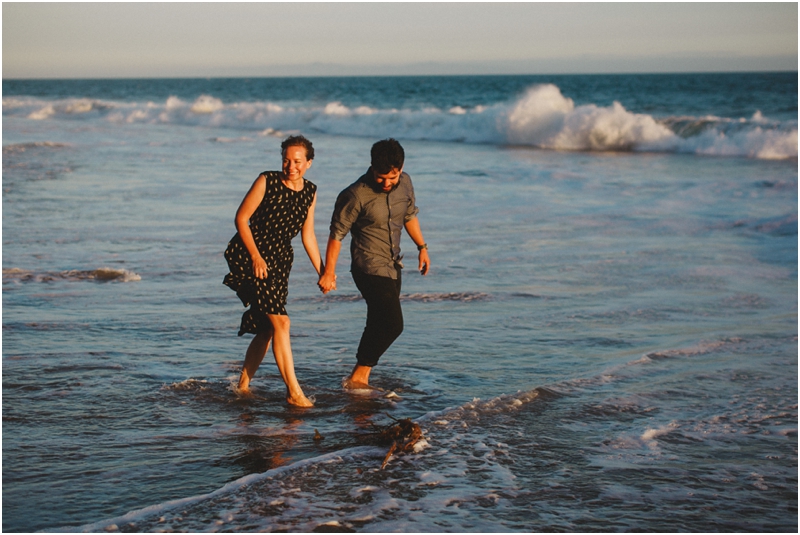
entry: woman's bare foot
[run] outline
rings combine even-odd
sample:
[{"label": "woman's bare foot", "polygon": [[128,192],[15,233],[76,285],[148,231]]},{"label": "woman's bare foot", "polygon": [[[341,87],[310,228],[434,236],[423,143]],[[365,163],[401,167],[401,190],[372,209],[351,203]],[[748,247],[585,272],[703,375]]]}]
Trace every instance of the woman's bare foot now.
[{"label": "woman's bare foot", "polygon": [[309,407],[313,407],[314,403],[301,392],[294,395],[287,394],[286,399],[287,403],[294,406],[307,408]]},{"label": "woman's bare foot", "polygon": [[243,398],[252,398],[255,396],[254,395],[250,389],[248,389],[234,388],[234,392],[238,397]]},{"label": "woman's bare foot", "polygon": [[250,398],[255,396],[249,388],[249,381],[243,381],[241,377],[238,383],[239,384],[231,383],[230,388],[233,393],[237,396],[243,398]]},{"label": "woman's bare foot", "polygon": [[250,382],[250,378],[245,370],[243,369],[240,375],[237,387],[237,391],[241,393],[250,393],[249,386]]}]

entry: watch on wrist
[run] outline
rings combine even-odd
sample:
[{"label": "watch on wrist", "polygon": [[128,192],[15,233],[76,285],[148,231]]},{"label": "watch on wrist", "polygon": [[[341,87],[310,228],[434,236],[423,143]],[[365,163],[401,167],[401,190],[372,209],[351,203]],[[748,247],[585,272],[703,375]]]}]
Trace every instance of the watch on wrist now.
[{"label": "watch on wrist", "polygon": [[428,247],[427,243],[423,243],[422,245],[418,245],[417,247],[418,251],[422,251],[424,249],[428,249]]}]

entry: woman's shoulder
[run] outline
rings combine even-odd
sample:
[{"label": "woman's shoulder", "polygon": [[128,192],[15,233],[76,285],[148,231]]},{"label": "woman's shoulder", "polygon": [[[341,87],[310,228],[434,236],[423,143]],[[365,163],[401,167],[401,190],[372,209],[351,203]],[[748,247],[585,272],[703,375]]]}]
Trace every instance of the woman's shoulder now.
[{"label": "woman's shoulder", "polygon": [[304,178],[304,189],[307,188],[312,194],[316,192],[317,188],[316,184]]},{"label": "woman's shoulder", "polygon": [[266,187],[268,191],[274,190],[281,182],[282,172],[278,171],[265,171],[259,174],[258,179],[264,178]]}]

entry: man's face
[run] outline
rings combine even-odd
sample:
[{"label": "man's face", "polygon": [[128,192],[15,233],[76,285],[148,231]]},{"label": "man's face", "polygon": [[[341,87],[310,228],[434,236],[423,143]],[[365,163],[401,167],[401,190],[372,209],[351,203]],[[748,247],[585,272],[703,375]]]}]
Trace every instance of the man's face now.
[{"label": "man's face", "polygon": [[402,172],[402,169],[392,168],[388,173],[382,174],[373,171],[374,180],[383,191],[388,193],[396,186],[399,181],[400,176]]}]

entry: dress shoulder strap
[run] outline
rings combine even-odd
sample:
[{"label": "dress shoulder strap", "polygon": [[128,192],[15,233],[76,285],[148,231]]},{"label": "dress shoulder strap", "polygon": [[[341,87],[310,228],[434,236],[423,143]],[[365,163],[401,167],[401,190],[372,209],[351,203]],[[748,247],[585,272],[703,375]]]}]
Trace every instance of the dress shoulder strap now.
[{"label": "dress shoulder strap", "polygon": [[276,183],[280,180],[281,172],[273,171],[265,171],[259,174],[259,176],[265,176],[265,188],[264,197],[261,199],[263,204],[264,200],[271,196],[271,192],[274,192],[275,190]]},{"label": "dress shoulder strap", "polygon": [[265,171],[259,174],[265,176],[267,190],[270,190],[270,188],[274,188],[281,180],[283,173],[279,171]]},{"label": "dress shoulder strap", "polygon": [[304,178],[304,188],[308,188],[309,191],[312,196],[316,192],[317,188],[316,184]]}]

